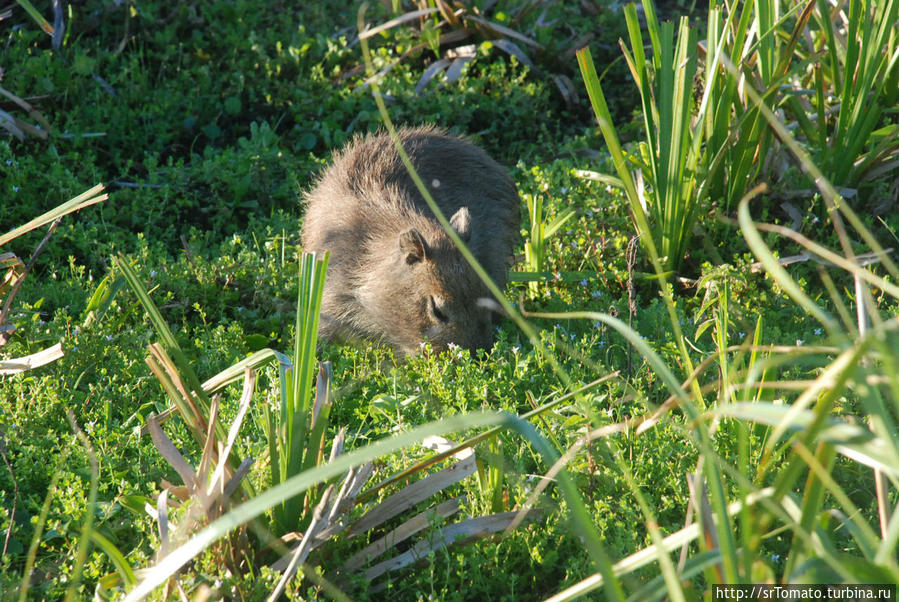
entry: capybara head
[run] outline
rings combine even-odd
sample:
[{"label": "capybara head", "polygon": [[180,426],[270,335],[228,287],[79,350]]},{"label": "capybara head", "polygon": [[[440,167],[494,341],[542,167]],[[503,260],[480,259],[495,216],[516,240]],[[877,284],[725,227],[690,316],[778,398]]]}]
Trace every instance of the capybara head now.
[{"label": "capybara head", "polygon": [[[471,350],[488,347],[492,341],[492,295],[444,231],[432,226],[423,228],[411,227],[402,231],[394,241],[385,243],[394,247],[379,265],[375,265],[365,286],[364,298],[375,319],[380,321],[386,342],[404,356],[419,353],[424,342],[429,342],[434,350],[440,351],[454,345]],[[463,241],[468,241],[470,230],[470,212],[463,206],[452,216],[450,223]]]}]

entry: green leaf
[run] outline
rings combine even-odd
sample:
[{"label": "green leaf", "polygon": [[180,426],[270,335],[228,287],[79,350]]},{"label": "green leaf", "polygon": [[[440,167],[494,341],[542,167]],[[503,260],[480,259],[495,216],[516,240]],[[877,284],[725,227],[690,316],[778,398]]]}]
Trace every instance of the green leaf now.
[{"label": "green leaf", "polygon": [[[834,445],[839,453],[862,464],[878,470],[899,479],[899,449],[890,441],[878,437],[867,428],[856,424],[852,424],[836,418],[830,418],[818,434],[818,440]],[[716,408],[713,413],[723,416],[728,416],[771,426],[779,426],[790,432],[799,432],[811,426],[817,419],[815,412],[808,410],[797,411],[792,406],[761,402],[751,403],[739,402]]]},{"label": "green leaf", "polygon": [[90,535],[91,539],[112,561],[122,582],[129,588],[137,583],[133,570],[120,550],[109,540],[95,530],[91,530]]},{"label": "green leaf", "polygon": [[49,23],[31,3],[29,0],[15,0],[32,18],[41,28],[46,33],[52,36],[55,32],[54,28]]}]

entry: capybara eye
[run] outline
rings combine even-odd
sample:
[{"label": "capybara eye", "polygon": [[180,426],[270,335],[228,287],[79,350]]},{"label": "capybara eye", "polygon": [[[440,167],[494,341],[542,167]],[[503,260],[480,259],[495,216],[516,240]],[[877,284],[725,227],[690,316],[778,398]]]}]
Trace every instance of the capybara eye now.
[{"label": "capybara eye", "polygon": [[431,313],[434,318],[438,321],[444,323],[448,323],[449,319],[444,312],[439,308],[446,302],[440,301],[438,305],[437,299],[434,295],[429,298],[429,304]]}]

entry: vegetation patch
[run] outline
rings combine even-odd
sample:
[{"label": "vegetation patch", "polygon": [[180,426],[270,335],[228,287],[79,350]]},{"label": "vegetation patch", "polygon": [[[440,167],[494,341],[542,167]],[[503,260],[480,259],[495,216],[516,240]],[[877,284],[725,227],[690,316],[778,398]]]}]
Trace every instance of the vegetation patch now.
[{"label": "vegetation patch", "polygon": [[[689,14],[671,3],[452,2],[260,6],[254,2],[74,4],[64,11],[20,0],[0,17],[7,39],[0,53],[0,559],[0,597],[14,599],[231,598],[568,599],[587,594],[616,600],[709,597],[715,583],[898,583],[898,315],[899,163],[897,1],[712,3]],[[402,359],[376,344],[323,344],[314,335],[328,258],[301,253],[302,198],[333,153],[358,134],[388,129],[386,120],[403,125],[433,123],[480,145],[511,173],[521,197],[520,238],[493,347],[470,354],[455,347]]]}]

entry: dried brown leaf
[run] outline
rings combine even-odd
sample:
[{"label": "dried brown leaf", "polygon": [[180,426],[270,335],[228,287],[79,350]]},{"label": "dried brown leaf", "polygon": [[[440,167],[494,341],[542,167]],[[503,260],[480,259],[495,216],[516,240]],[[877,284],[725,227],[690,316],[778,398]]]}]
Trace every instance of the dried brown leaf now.
[{"label": "dried brown leaf", "polygon": [[399,25],[439,11],[437,8],[430,8],[410,12],[390,20],[380,25],[362,32],[359,36],[360,39],[366,39]]},{"label": "dried brown leaf", "polygon": [[473,452],[469,457],[407,486],[403,489],[387,498],[368,512],[348,529],[347,536],[352,537],[367,531],[405,511],[421,501],[475,473],[475,456]]},{"label": "dried brown leaf", "polygon": [[36,353],[21,357],[0,361],[0,375],[5,375],[14,374],[30,370],[45,365],[63,357],[62,345],[58,343],[53,346]]},{"label": "dried brown leaf", "polygon": [[162,430],[157,421],[156,416],[150,416],[147,420],[151,437],[160,453],[176,471],[189,491],[195,491],[197,488],[197,476],[193,468],[189,465],[173,443]]},{"label": "dried brown leaf", "polygon": [[463,19],[480,25],[495,34],[517,40],[530,46],[542,50],[543,46],[534,40],[512,29],[474,15],[464,15]]},{"label": "dried brown leaf", "polygon": [[413,535],[427,528],[436,519],[444,519],[459,511],[465,496],[460,496],[442,503],[419,514],[405,522],[401,525],[354,555],[345,562],[341,570],[345,573],[353,573],[359,569],[371,560],[384,554],[389,548],[393,548]]},{"label": "dried brown leaf", "polygon": [[209,484],[209,492],[211,495],[213,489],[218,489],[220,485],[224,481],[229,457],[240,428],[249,408],[253,393],[255,389],[256,377],[255,371],[248,367],[245,370],[245,377],[243,390],[237,414],[230,427],[226,444],[219,458],[218,463]]},{"label": "dried brown leaf", "polygon": [[[398,570],[427,557],[430,552],[446,547],[455,543],[469,542],[505,530],[515,517],[516,512],[508,512],[474,518],[449,525],[432,534],[426,539],[422,539],[406,552],[373,566],[364,572],[365,579],[372,580],[388,572]],[[527,513],[525,520],[534,520],[540,516],[539,511],[532,510]]]},{"label": "dried brown leaf", "polygon": [[421,76],[415,87],[415,92],[417,96],[421,96],[424,89],[436,75],[443,71],[450,65],[450,61],[446,59],[440,59],[431,63]]},{"label": "dried brown leaf", "polygon": [[156,514],[156,518],[159,529],[160,541],[160,548],[157,557],[157,562],[168,555],[169,547],[169,532],[168,509],[168,491],[164,488],[158,496],[157,501]]},{"label": "dried brown leaf", "polygon": [[451,84],[459,80],[462,74],[463,69],[467,63],[468,63],[473,59],[470,57],[460,57],[455,59],[446,71],[446,82]]},{"label": "dried brown leaf", "polygon": [[501,39],[497,40],[493,40],[491,44],[510,55],[514,56],[523,64],[533,71],[537,71],[538,70],[533,62],[530,58],[519,46],[508,40]]}]

